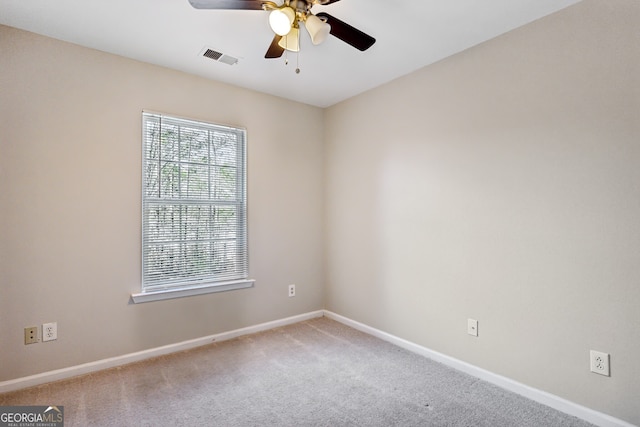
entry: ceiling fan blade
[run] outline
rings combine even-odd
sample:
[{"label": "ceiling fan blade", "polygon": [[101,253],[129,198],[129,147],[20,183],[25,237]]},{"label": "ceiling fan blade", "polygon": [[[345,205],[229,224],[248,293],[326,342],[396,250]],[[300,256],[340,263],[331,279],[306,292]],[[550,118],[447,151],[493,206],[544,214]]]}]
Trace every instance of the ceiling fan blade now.
[{"label": "ceiling fan blade", "polygon": [[376,39],[340,20],[324,12],[316,13],[317,17],[325,18],[327,23],[331,26],[330,34],[361,51],[365,51],[375,43]]},{"label": "ceiling fan blade", "polygon": [[280,58],[282,55],[285,49],[281,47],[278,43],[281,39],[283,37],[279,35],[275,35],[275,36],[264,57],[268,59],[275,58]]},{"label": "ceiling fan blade", "polygon": [[190,5],[197,9],[229,9],[252,10],[263,10],[262,6],[263,2],[260,0],[189,0]]}]

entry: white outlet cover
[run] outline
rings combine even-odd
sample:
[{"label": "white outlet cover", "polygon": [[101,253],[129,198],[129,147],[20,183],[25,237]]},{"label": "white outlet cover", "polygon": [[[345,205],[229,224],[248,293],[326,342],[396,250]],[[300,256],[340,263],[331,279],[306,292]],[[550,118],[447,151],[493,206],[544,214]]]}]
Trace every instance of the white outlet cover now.
[{"label": "white outlet cover", "polygon": [[57,339],[57,325],[56,321],[51,323],[46,323],[42,325],[42,340],[43,342],[55,340]]},{"label": "white outlet cover", "polygon": [[469,318],[468,321],[468,326],[467,330],[468,334],[474,336],[478,337],[478,321],[474,319]]},{"label": "white outlet cover", "polygon": [[606,376],[610,376],[610,372],[609,361],[610,355],[607,353],[591,350],[590,353],[590,368],[591,372],[602,375]]}]

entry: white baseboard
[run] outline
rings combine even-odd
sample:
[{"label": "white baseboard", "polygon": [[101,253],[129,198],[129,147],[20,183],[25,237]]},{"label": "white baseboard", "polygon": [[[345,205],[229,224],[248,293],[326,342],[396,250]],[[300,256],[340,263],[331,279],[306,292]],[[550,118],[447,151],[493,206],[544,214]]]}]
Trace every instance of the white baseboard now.
[{"label": "white baseboard", "polygon": [[0,382],[0,393],[8,392],[81,375],[193,348],[287,325],[324,316],[418,354],[493,384],[570,415],[574,416],[601,427],[637,427],[632,424],[567,400],[557,396],[534,388],[451,357],[342,316],[327,310],[320,310],[230,331],[133,353],[16,379]]},{"label": "white baseboard", "polygon": [[190,349],[215,342],[225,341],[237,337],[267,330],[323,316],[324,312],[320,310],[277,320],[268,322],[235,330],[212,335],[155,348],[70,367],[6,381],[0,383],[0,393],[7,392],[70,378],[81,375],[131,363],[159,356]]},{"label": "white baseboard", "polygon": [[403,348],[488,382],[507,390],[518,394],[537,402],[601,427],[637,427],[632,424],[567,400],[552,394],[534,388],[454,358],[432,350],[353,320],[324,309],[324,316]]}]

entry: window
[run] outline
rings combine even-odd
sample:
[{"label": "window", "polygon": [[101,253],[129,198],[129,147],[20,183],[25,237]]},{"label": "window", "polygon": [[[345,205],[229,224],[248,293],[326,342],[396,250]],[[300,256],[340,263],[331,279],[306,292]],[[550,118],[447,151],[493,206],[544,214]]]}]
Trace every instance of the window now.
[{"label": "window", "polygon": [[143,112],[142,219],[142,293],[132,296],[135,302],[176,297],[252,286],[254,281],[248,280],[247,225],[246,212],[246,130]]}]

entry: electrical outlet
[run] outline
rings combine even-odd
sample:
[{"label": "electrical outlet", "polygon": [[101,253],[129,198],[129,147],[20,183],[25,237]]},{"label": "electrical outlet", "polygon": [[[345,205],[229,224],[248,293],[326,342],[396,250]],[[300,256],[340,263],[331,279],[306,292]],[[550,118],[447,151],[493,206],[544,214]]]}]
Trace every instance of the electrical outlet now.
[{"label": "electrical outlet", "polygon": [[42,325],[42,340],[43,342],[55,340],[57,339],[57,322],[54,322],[50,323],[46,323]]},{"label": "electrical outlet", "polygon": [[295,295],[296,290],[295,289],[295,284],[290,284],[288,288],[288,296],[290,297],[294,297]]},{"label": "electrical outlet", "polygon": [[25,345],[30,344],[37,343],[38,341],[38,328],[36,327],[26,327],[24,330],[24,341]]},{"label": "electrical outlet", "polygon": [[469,335],[476,336],[477,338],[478,334],[478,320],[468,318],[468,327],[467,331]]},{"label": "electrical outlet", "polygon": [[608,353],[599,352],[592,350],[590,352],[590,368],[591,372],[602,375],[606,376],[610,376],[609,360],[610,356]]}]

